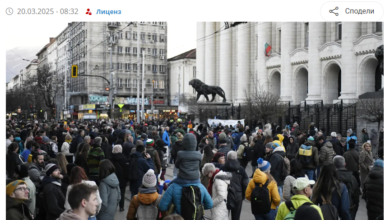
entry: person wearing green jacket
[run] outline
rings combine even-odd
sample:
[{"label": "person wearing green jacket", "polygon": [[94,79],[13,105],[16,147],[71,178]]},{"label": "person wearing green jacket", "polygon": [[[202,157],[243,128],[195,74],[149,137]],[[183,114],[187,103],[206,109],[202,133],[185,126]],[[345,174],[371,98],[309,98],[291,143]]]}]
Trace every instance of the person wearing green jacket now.
[{"label": "person wearing green jacket", "polygon": [[[294,185],[295,195],[291,197],[290,201],[291,201],[293,206],[296,211],[299,207],[306,203],[312,203],[310,199],[310,197],[312,194],[312,190],[311,185],[314,185],[315,181],[309,179],[305,177],[301,177],[296,180]],[[283,220],[290,212],[286,204],[287,200],[286,202],[284,202],[279,206],[275,220]],[[321,208],[314,204],[310,205],[310,206],[316,209],[321,217],[322,220],[324,220]]]}]

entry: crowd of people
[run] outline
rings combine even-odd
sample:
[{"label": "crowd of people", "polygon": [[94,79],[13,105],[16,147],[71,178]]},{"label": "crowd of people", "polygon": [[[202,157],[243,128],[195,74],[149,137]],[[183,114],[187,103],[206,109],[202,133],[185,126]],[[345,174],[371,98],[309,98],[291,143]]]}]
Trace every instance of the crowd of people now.
[{"label": "crowd of people", "polygon": [[[71,220],[113,220],[116,212],[127,211],[126,219],[174,219],[197,220],[206,218],[203,210],[211,210],[211,220],[240,219],[244,199],[250,201],[252,214],[256,220],[292,219],[355,220],[361,196],[366,202],[367,216],[369,220],[383,219],[383,170],[384,166],[383,141],[383,130],[378,134],[375,130],[369,135],[366,129],[362,130],[362,138],[359,143],[353,129],[348,129],[346,138],[332,131],[329,137],[312,123],[307,130],[300,128],[297,122],[290,126],[281,127],[268,124],[251,129],[238,121],[236,125],[224,126],[220,124],[194,123],[190,121],[144,121],[138,124],[128,120],[124,121],[99,120],[92,122],[76,121],[27,121],[7,120],[6,144],[7,148],[6,161],[7,184],[6,189],[6,219]],[[130,207],[125,207],[125,194],[127,187],[131,195]],[[166,181],[165,176],[167,167],[173,167],[173,178]],[[246,169],[249,165],[252,169],[248,176]]]}]

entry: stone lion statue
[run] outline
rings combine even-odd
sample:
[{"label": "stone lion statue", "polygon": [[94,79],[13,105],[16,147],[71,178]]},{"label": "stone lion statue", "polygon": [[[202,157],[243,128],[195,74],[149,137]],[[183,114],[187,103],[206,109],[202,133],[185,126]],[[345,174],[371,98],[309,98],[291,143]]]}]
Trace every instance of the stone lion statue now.
[{"label": "stone lion statue", "polygon": [[211,86],[207,85],[200,80],[198,79],[193,79],[188,83],[196,90],[197,94],[197,102],[201,95],[204,95],[207,101],[208,102],[209,102],[208,95],[211,94],[212,94],[212,98],[211,102],[213,102],[215,98],[216,94],[217,94],[223,98],[223,102],[226,102],[225,94],[222,88],[218,86]]}]

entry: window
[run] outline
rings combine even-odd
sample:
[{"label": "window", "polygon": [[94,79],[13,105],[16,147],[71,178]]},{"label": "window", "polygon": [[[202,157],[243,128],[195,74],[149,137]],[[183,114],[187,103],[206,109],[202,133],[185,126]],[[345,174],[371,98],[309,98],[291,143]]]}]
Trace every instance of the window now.
[{"label": "window", "polygon": [[123,47],[122,46],[118,46],[117,48],[117,52],[119,53],[123,53],[122,52]]},{"label": "window", "polygon": [[279,54],[281,51],[281,39],[282,35],[281,34],[281,30],[279,30],[279,37],[278,35],[279,39],[279,43],[278,41],[279,47]]},{"label": "window", "polygon": [[126,79],[126,88],[130,88],[130,79]]},{"label": "window", "polygon": [[161,73],[165,73],[166,66],[164,65],[160,65],[159,68],[159,72]]},{"label": "window", "polygon": [[157,22],[152,22],[152,25],[157,25]]},{"label": "window", "polygon": [[122,79],[118,78],[117,83],[118,81],[118,87],[122,87]]},{"label": "window", "polygon": [[165,50],[164,49],[160,49],[160,53],[158,54],[163,55],[165,54]]},{"label": "window", "polygon": [[130,31],[126,31],[125,34],[125,38],[127,39],[131,39],[131,32]]},{"label": "window", "polygon": [[337,24],[337,40],[342,40],[342,23],[340,22],[338,23]]},{"label": "window", "polygon": [[152,38],[152,39],[155,43],[157,40],[157,34],[155,33],[153,33]]},{"label": "window", "polygon": [[133,71],[136,72],[137,72],[137,64],[135,62],[133,65]]},{"label": "window", "polygon": [[143,64],[139,65],[141,74],[142,72],[142,65]]},{"label": "window", "polygon": [[148,40],[151,40],[151,35],[152,34],[148,33]]},{"label": "window", "polygon": [[146,84],[147,86],[151,85],[151,80],[149,79],[148,78]]},{"label": "window", "polygon": [[118,35],[118,39],[123,39],[123,32],[119,32]]},{"label": "window", "polygon": [[157,56],[157,49],[155,47],[152,52],[153,56]]},{"label": "window", "polygon": [[151,71],[151,65],[149,63],[147,66],[147,70],[150,71]]},{"label": "window", "polygon": [[122,63],[117,63],[117,68],[118,70],[122,70]]},{"label": "window", "polygon": [[165,85],[164,84],[164,80],[160,80],[159,84],[160,88],[160,89],[164,89]]},{"label": "window", "polygon": [[141,40],[145,40],[145,33],[143,32],[141,32]]},{"label": "window", "polygon": [[160,37],[160,42],[165,42],[165,35],[161,34]]},{"label": "window", "polygon": [[131,71],[131,64],[129,63],[125,63],[125,70],[127,71]]},{"label": "window", "polygon": [[152,71],[153,73],[157,73],[157,65],[152,65]]},{"label": "window", "polygon": [[376,22],[376,32],[382,32],[382,22]]},{"label": "window", "polygon": [[151,53],[151,48],[148,48],[148,55],[152,54]]},{"label": "window", "polygon": [[304,29],[305,33],[305,40],[304,38],[305,43],[305,47],[308,47],[309,43],[309,23],[305,23],[304,25],[305,31]]},{"label": "window", "polygon": [[133,87],[137,87],[137,80],[135,78],[133,81]]},{"label": "window", "polygon": [[146,49],[145,51],[145,48],[141,48],[141,56],[144,52],[145,54]]},{"label": "window", "polygon": [[196,66],[194,66],[193,69],[193,78],[196,78]]},{"label": "window", "polygon": [[133,40],[137,40],[137,32],[133,32]]},{"label": "window", "polygon": [[137,47],[133,47],[133,54],[137,54]]},{"label": "window", "polygon": [[125,47],[125,52],[126,54],[130,54],[131,52],[131,47]]}]

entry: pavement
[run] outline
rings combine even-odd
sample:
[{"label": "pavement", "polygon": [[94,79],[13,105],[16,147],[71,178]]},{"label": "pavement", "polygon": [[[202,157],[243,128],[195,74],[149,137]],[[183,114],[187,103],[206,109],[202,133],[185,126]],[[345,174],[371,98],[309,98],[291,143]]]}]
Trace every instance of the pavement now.
[{"label": "pavement", "polygon": [[[126,220],[126,217],[130,202],[131,195],[130,194],[129,187],[126,188],[125,197],[125,211],[121,212],[119,212],[119,206],[115,214],[115,220]],[[249,201],[245,200],[244,200],[241,213],[241,219],[249,220],[253,220],[255,219],[251,211],[251,206]],[[355,220],[367,220],[367,216],[366,205],[365,201],[361,198],[358,211]],[[170,164],[170,168],[169,166],[166,171],[165,179],[172,179],[173,173],[173,164]],[[252,175],[252,169],[251,165],[246,166],[246,171],[249,177]],[[211,214],[210,210],[206,210],[204,215],[210,219],[211,219]]]}]

